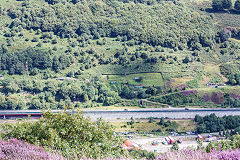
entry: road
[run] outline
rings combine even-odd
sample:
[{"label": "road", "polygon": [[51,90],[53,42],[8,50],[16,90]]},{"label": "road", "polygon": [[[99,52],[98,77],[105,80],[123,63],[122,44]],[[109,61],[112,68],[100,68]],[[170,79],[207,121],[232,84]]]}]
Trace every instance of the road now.
[{"label": "road", "polygon": [[141,118],[158,117],[156,118],[165,117],[170,118],[174,119],[174,118],[178,119],[187,118],[194,118],[197,113],[201,116],[211,115],[209,114],[214,113],[218,116],[221,117],[225,115],[240,115],[240,109],[217,109],[219,108],[211,109],[205,109],[201,108],[193,109],[186,110],[181,108],[174,109],[162,108],[161,109],[157,108],[152,108],[150,109],[130,109],[126,111],[120,110],[111,110],[86,111],[83,113],[87,116],[88,116],[93,119],[99,118],[101,117],[106,120],[117,119],[130,119],[131,117],[136,118]]},{"label": "road", "polygon": [[[209,109],[201,108],[197,108],[186,110],[182,108],[149,108],[147,109],[138,109],[118,110],[83,110],[84,117],[85,116],[87,116],[93,119],[96,119],[101,117],[106,120],[117,119],[130,119],[131,117],[136,118],[143,118],[156,117],[158,118],[163,117],[180,119],[185,118],[194,118],[197,113],[201,116],[210,115],[208,114],[214,113],[218,116],[223,117],[221,116],[228,115],[240,115],[240,109],[233,109],[235,108],[227,109],[219,108]],[[0,117],[3,117],[7,115],[16,117],[19,115],[23,116],[24,115],[29,115],[27,114],[33,115],[35,114],[40,117],[41,111],[39,110],[21,110],[11,111],[4,110],[0,111]],[[58,112],[62,110],[60,110],[53,110],[53,112]]]}]

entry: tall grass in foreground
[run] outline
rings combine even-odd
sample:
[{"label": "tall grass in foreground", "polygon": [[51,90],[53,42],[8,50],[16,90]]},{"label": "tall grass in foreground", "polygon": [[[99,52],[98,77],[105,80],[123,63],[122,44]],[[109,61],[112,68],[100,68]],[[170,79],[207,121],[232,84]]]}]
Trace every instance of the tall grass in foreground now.
[{"label": "tall grass in foreground", "polygon": [[240,158],[240,149],[234,150],[228,150],[218,151],[214,150],[209,153],[205,152],[201,151],[203,150],[197,150],[185,149],[183,150],[171,152],[167,152],[161,155],[156,159],[159,160],[239,160]]}]

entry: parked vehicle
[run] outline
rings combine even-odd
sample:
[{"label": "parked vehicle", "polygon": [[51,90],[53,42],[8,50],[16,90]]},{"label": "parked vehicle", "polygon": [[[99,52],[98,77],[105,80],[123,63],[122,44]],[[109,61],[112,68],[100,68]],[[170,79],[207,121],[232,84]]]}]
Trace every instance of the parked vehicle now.
[{"label": "parked vehicle", "polygon": [[177,143],[181,144],[183,142],[181,141],[183,140],[179,139],[178,138]]},{"label": "parked vehicle", "polygon": [[208,138],[213,137],[210,133],[208,136]]},{"label": "parked vehicle", "polygon": [[206,139],[206,142],[216,141],[217,139],[217,137],[215,135],[214,137],[210,137]]},{"label": "parked vehicle", "polygon": [[198,134],[196,139],[200,139],[199,140],[203,141],[203,137],[199,134]]},{"label": "parked vehicle", "polygon": [[169,136],[167,137],[165,137],[166,142],[169,144],[173,144],[175,141],[173,137]]},{"label": "parked vehicle", "polygon": [[166,145],[168,143],[165,141],[163,141],[162,144]]},{"label": "parked vehicle", "polygon": [[154,146],[158,145],[160,143],[157,141],[153,141],[152,144]]}]

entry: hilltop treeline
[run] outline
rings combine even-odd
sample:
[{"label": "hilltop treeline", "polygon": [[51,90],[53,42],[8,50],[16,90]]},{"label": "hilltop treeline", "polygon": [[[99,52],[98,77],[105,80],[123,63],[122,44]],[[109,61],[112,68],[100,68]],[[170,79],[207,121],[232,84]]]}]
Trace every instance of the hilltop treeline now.
[{"label": "hilltop treeline", "polygon": [[158,1],[102,1],[94,1],[90,0],[84,1],[80,1],[76,0],[72,1],[50,0],[45,1],[49,3],[45,3],[41,6],[24,1],[21,7],[8,9],[8,14],[13,20],[9,26],[12,30],[4,35],[11,36],[11,32],[17,32],[21,28],[39,30],[46,32],[52,32],[61,37],[75,37],[79,41],[85,41],[89,39],[97,39],[101,37],[110,37],[125,36],[128,40],[133,39],[140,42],[144,42],[153,45],[159,45],[172,48],[180,49],[187,48],[195,49],[201,46],[212,46],[215,36],[215,29],[213,21],[211,17],[202,13],[197,12],[190,9],[178,2]]}]

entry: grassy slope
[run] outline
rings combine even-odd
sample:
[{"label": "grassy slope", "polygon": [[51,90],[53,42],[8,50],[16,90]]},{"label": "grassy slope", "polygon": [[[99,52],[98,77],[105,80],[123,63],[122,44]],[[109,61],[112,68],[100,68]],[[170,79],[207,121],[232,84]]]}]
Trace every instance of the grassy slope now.
[{"label": "grassy slope", "polygon": [[[117,81],[119,83],[125,83],[127,82],[132,85],[136,85],[151,86],[155,85],[156,86],[161,86],[163,85],[163,81],[162,77],[160,73],[142,73],[144,74],[139,74],[123,75],[111,75],[107,76],[110,78],[108,79],[111,83],[111,81]],[[136,77],[141,77],[143,78],[142,82],[137,82],[133,79],[136,78],[138,78]]]},{"label": "grassy slope", "polygon": [[[112,74],[133,73],[137,73],[132,75],[122,76],[110,75],[108,82],[113,81],[125,82],[127,81],[131,84],[135,85],[140,84],[146,86],[150,86],[154,85],[157,86],[163,84],[163,78],[166,80],[174,79],[176,84],[175,85],[183,84],[190,80],[194,79],[200,72],[203,77],[199,83],[203,89],[198,89],[207,92],[211,92],[216,89],[209,88],[205,88],[206,84],[217,76],[221,78],[223,83],[228,80],[220,74],[219,67],[222,63],[219,59],[219,54],[212,51],[208,54],[202,54],[201,56],[202,62],[197,62],[186,64],[182,64],[182,59],[184,59],[186,55],[189,55],[193,52],[184,50],[185,51],[176,51],[176,52],[171,49],[164,48],[164,52],[150,52],[150,54],[156,57],[163,56],[176,57],[179,59],[172,64],[168,64],[173,61],[171,57],[165,62],[159,62],[154,66],[147,64],[142,64],[142,61],[136,61],[127,66],[114,65],[110,64],[106,65],[98,65],[96,61],[96,67],[92,68],[88,70],[84,71],[84,74],[96,75],[107,74]],[[116,51],[124,48],[124,42],[120,42],[113,38],[106,38],[106,45],[96,45],[97,40],[93,40],[91,44],[86,47],[75,46],[72,51],[87,50],[91,48],[95,48],[96,52],[102,54],[106,58],[111,57]],[[20,49],[26,48],[29,46],[35,47],[39,42],[30,42],[35,37],[39,37],[42,35],[37,35],[35,31],[28,31],[24,30],[21,32],[23,35],[23,37],[16,36],[13,45],[8,47],[10,51],[14,51]],[[56,38],[58,43],[54,45],[50,43],[52,42],[45,43],[40,39],[42,45],[41,49],[49,50],[55,46],[59,49],[57,51],[53,51],[54,55],[63,53],[71,43],[76,39],[62,39],[57,36],[53,36],[53,39]],[[224,24],[231,24],[238,25],[239,23],[237,20],[239,15],[223,13],[215,13],[216,19],[218,23],[224,26]],[[72,65],[59,73],[55,74],[56,77],[66,76],[69,71],[78,69],[80,65],[77,62]],[[202,7],[209,8],[209,1],[201,0],[192,0],[192,4]],[[1,5],[7,8],[11,7],[11,4],[18,5],[21,3],[14,0],[3,0]],[[10,18],[7,16],[3,16],[0,20],[0,24],[4,26],[10,23]],[[132,79],[135,77],[140,77],[144,77],[143,83],[137,83]],[[128,48],[130,52],[134,52],[138,46],[129,46]],[[5,37],[0,34],[0,44],[6,41],[6,37]],[[144,73],[140,74],[139,72],[162,72],[163,77],[158,73]],[[230,23],[228,23],[228,19],[232,17],[237,21],[233,21]],[[227,87],[227,89],[232,90],[230,89],[237,90],[237,87]],[[43,1],[37,1],[37,5],[41,5]],[[140,68],[136,69],[136,66],[140,64]],[[29,42],[24,40],[29,39]],[[18,76],[10,76],[13,77],[20,77]],[[240,42],[234,40],[238,43]]]},{"label": "grassy slope", "polygon": [[[150,132],[155,129],[157,129],[156,130],[160,128],[163,130],[166,129],[161,126],[160,126],[156,123],[160,121],[158,120],[155,121],[157,122],[149,123],[148,120],[135,120],[135,122],[132,126],[134,127],[132,129],[131,125],[127,125],[127,121],[121,120],[117,121],[114,121],[108,123],[113,126],[115,130],[115,131],[120,132],[132,132],[136,131],[143,132]],[[182,132],[190,131],[194,131],[195,127],[194,122],[191,120],[172,120],[170,121],[174,121],[179,125],[179,129],[178,127],[177,131]],[[127,127],[124,127],[125,126]]]}]

